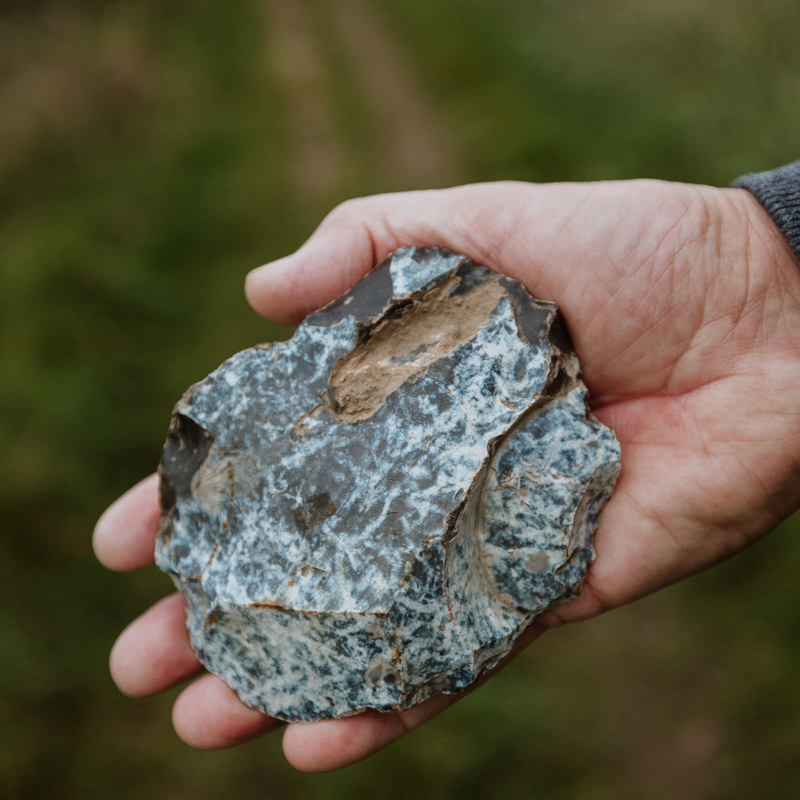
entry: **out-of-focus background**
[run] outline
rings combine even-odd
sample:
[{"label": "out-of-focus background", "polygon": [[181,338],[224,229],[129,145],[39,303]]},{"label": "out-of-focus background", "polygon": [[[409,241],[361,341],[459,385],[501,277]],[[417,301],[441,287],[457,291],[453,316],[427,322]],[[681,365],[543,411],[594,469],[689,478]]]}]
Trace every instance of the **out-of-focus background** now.
[{"label": "out-of-focus background", "polygon": [[246,270],[295,249],[334,204],[352,195],[502,178],[540,181],[648,177],[726,185],[743,172],[774,167],[800,156],[800,7],[795,0],[608,0],[381,0],[142,0],[136,4],[98,0],[0,2],[0,442],[2,448],[0,581],[0,796],[11,798],[147,798],[151,800],[368,797],[705,798],[800,798],[800,621],[797,581],[800,524],[790,521],[756,547],[710,572],[601,619],[549,634],[494,680],[432,723],[368,761],[332,775],[302,776],[283,763],[278,734],[226,752],[200,753],[183,746],[171,730],[169,710],[174,694],[135,702],[116,693],[107,674],[107,652],[119,628],[171,587],[155,569],[128,575],[107,574],[93,559],[89,542],[94,520],[112,499],[155,467],[173,403],[186,388],[239,348],[290,334],[249,312],[241,288]]}]

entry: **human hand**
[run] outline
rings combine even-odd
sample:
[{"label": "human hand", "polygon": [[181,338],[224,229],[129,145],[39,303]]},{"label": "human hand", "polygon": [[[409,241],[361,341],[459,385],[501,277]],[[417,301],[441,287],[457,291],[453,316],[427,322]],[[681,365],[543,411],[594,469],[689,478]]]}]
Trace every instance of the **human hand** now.
[{"label": "human hand", "polygon": [[[548,627],[595,616],[705,568],[754,542],[800,505],[800,413],[796,401],[800,387],[800,267],[771,219],[745,190],[638,181],[617,183],[539,185],[504,183],[359,199],[338,207],[297,253],[249,274],[246,289],[251,304],[264,315],[281,322],[294,322],[342,293],[393,249],[411,244],[451,248],[525,283],[533,295],[559,303],[570,330],[596,415],[615,431],[622,445],[622,472],[615,493],[602,514],[595,541],[597,555],[580,597],[541,616],[519,643],[517,650]],[[122,690],[134,695],[151,694],[181,682],[201,671],[187,640],[182,598],[173,594],[126,628],[112,651],[111,672]],[[288,725],[283,739],[286,756],[297,768],[312,771],[341,767],[373,752],[454,702],[455,696],[439,696],[400,714],[368,712],[347,719]],[[180,693],[172,715],[178,734],[195,747],[230,746],[281,724],[242,705],[219,678],[204,674]],[[157,481],[152,475],[113,505],[99,521],[94,538],[99,559],[113,569],[132,569],[151,563],[158,518]]]}]

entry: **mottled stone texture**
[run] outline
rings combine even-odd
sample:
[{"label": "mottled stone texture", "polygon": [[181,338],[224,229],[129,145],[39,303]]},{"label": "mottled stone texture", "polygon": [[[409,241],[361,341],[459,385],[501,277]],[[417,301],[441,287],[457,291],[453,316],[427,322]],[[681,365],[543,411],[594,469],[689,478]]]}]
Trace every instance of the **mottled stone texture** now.
[{"label": "mottled stone texture", "polygon": [[436,692],[462,691],[499,660],[538,613],[577,594],[593,556],[592,533],[620,469],[616,437],[589,413],[578,367],[555,304],[533,300],[520,284],[444,250],[420,248],[397,251],[346,295],[308,318],[289,342],[257,346],[236,355],[186,393],[176,406],[161,465],[163,515],[156,556],[186,598],[192,644],[205,667],[223,677],[247,704],[287,721],[346,716],[366,708],[403,710]]}]

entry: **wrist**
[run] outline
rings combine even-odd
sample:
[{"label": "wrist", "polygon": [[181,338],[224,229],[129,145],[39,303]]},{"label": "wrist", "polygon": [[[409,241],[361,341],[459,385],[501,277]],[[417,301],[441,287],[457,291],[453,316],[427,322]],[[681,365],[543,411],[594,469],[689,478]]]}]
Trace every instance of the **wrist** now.
[{"label": "wrist", "polygon": [[796,258],[800,261],[800,160],[770,171],[743,175],[734,182],[734,186],[744,189],[751,193],[770,216],[789,244]]},{"label": "wrist", "polygon": [[785,234],[756,196],[743,187],[727,189],[718,189],[722,202],[722,213],[724,220],[722,228],[729,256],[736,259],[742,259],[749,273],[772,284],[787,301],[800,300],[800,262]]},{"label": "wrist", "polygon": [[747,357],[739,365],[758,375],[763,388],[761,407],[771,418],[771,434],[764,439],[773,445],[772,457],[775,467],[772,503],[768,512],[776,517],[773,524],[800,508],[800,417],[796,407],[796,399],[800,390],[800,264],[785,235],[758,199],[744,188],[720,189],[726,199],[728,224],[734,242],[740,243],[742,264],[747,274],[748,293],[738,312],[742,327],[749,328]]}]

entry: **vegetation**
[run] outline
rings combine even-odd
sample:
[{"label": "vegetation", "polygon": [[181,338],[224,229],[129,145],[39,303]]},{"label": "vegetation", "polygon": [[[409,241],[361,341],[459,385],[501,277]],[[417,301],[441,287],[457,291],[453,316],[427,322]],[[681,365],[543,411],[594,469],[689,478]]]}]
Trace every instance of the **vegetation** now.
[{"label": "vegetation", "polygon": [[289,333],[247,311],[241,288],[246,270],[294,249],[333,204],[351,195],[499,178],[584,180],[644,176],[725,185],[745,171],[765,169],[797,158],[800,7],[792,0],[651,3],[538,0],[291,0],[144,0],[138,3],[38,0],[0,6],[0,353],[0,434],[4,461],[0,500],[5,525],[0,547],[0,683],[0,795],[11,798],[294,798],[395,797],[700,798],[799,797],[800,620],[794,579],[800,555],[799,522],[790,520],[760,545],[704,575],[595,621],[549,634],[498,677],[431,724],[370,760],[333,775],[299,776],[282,762],[278,735],[221,754],[193,752],[176,739],[169,722],[170,696],[135,702],[118,695],[106,673],[107,652],[119,628],[170,587],[155,570],[124,576],[107,574],[90,555],[92,522],[112,499],[156,465],[172,404],[184,389],[237,349]]}]

